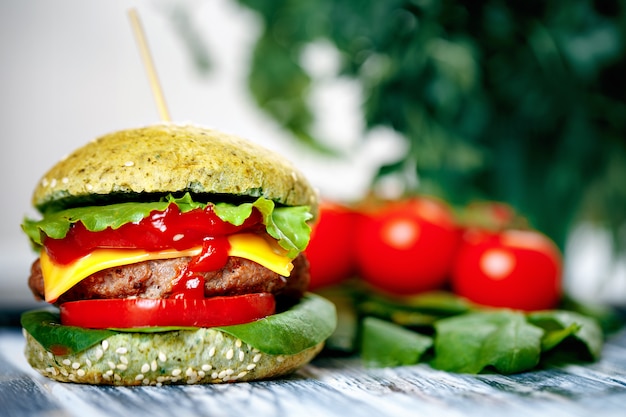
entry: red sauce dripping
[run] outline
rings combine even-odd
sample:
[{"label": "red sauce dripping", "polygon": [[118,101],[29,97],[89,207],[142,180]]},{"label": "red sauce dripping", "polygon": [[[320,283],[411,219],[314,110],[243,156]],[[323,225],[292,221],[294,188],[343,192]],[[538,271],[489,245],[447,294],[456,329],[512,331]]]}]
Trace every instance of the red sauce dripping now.
[{"label": "red sauce dripping", "polygon": [[180,299],[181,298],[204,298],[204,277],[197,273],[202,272],[219,270],[226,265],[228,258],[229,243],[226,237],[217,237],[204,239],[202,252],[191,260],[187,267],[175,281],[172,291],[172,298]]}]

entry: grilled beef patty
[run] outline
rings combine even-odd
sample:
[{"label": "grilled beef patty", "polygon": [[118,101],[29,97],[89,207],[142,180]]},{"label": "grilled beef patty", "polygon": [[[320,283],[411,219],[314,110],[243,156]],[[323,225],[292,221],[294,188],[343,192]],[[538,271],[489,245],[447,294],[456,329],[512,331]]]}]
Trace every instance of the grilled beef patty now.
[{"label": "grilled beef patty", "polygon": [[[129,265],[114,267],[96,273],[81,281],[59,297],[55,304],[59,305],[65,302],[92,299],[129,298],[147,298],[156,299],[167,298],[172,295],[174,285],[182,275],[192,257],[179,258],[147,261]],[[197,274],[205,279],[204,291],[205,297],[220,296],[229,296],[248,293],[267,292],[291,298],[299,298],[309,285],[308,259],[301,253],[293,262],[294,268],[288,279],[252,261],[243,258],[233,257],[229,258],[226,264],[221,270]],[[29,286],[36,299],[44,299],[44,284],[39,259],[32,264]]]}]

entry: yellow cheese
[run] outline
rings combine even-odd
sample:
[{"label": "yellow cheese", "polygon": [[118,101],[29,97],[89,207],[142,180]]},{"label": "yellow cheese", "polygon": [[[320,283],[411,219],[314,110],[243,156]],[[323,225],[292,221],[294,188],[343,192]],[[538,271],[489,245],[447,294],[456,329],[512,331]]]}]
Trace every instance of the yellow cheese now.
[{"label": "yellow cheese", "polygon": [[[45,296],[46,301],[53,302],[61,295],[82,280],[95,273],[108,268],[141,262],[149,260],[164,259],[199,255],[203,247],[195,247],[187,250],[179,251],[174,249],[152,252],[139,249],[97,249],[85,256],[67,265],[55,264],[44,250],[42,252],[40,260],[44,282]],[[243,233],[229,236],[228,240],[230,244],[229,255],[249,259],[283,276],[289,276],[293,266],[290,258],[286,256],[286,251],[270,238],[266,239],[256,234]]]}]

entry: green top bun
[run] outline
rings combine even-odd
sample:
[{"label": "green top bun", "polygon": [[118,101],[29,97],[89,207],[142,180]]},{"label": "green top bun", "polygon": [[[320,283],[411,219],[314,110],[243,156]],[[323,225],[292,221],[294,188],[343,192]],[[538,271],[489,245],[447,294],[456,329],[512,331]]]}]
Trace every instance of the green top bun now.
[{"label": "green top bun", "polygon": [[317,193],[298,169],[282,156],[247,140],[214,130],[193,125],[165,123],[146,127],[124,130],[105,135],[76,150],[47,172],[37,186],[33,195],[33,204],[41,213],[82,205],[96,201],[150,199],[151,194],[163,195],[168,193],[189,192],[196,194],[213,194],[255,198],[261,196],[286,206],[309,206],[313,215],[317,215]]}]

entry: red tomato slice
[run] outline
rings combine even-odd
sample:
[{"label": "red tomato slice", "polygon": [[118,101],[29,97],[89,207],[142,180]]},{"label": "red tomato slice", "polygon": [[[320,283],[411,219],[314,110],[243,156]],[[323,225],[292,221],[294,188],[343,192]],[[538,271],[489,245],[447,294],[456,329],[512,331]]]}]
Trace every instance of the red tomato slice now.
[{"label": "red tomato slice", "polygon": [[60,307],[60,318],[63,325],[102,329],[109,328],[131,328],[165,326],[214,327],[248,323],[265,317],[274,314],[276,305],[274,296],[269,293],[256,293],[234,296],[223,296],[201,299],[107,299],[85,300],[64,303]]}]

